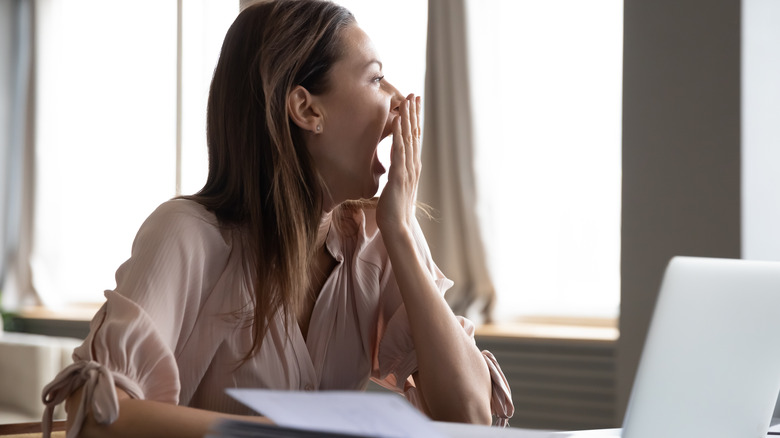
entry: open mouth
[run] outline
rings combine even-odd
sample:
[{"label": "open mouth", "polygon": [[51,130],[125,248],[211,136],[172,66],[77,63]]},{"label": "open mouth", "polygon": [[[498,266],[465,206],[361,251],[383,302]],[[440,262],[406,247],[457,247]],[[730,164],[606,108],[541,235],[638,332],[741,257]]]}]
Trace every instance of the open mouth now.
[{"label": "open mouth", "polygon": [[393,132],[393,122],[395,121],[395,117],[389,117],[378,140],[374,153],[372,169],[373,173],[378,177],[386,173],[386,171],[390,164],[390,157],[392,145],[392,141],[387,139],[389,138]]},{"label": "open mouth", "polygon": [[383,134],[382,137],[378,143],[374,153],[372,170],[377,175],[381,175],[385,173],[391,162],[390,156],[391,152],[392,144],[391,140],[385,140],[391,134]]},{"label": "open mouth", "polygon": [[372,173],[373,173],[378,176],[383,174],[387,171],[385,167],[377,155],[375,155],[373,160],[372,161],[373,166],[372,167]]}]

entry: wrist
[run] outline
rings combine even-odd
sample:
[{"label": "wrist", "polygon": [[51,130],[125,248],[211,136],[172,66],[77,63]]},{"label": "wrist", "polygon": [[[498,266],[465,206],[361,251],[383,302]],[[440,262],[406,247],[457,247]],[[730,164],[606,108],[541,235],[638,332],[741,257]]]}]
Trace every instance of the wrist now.
[{"label": "wrist", "polygon": [[386,242],[386,247],[390,241],[399,241],[408,238],[412,238],[412,225],[405,222],[395,222],[393,223],[388,223],[384,224],[378,223],[378,226],[382,234],[383,238]]}]

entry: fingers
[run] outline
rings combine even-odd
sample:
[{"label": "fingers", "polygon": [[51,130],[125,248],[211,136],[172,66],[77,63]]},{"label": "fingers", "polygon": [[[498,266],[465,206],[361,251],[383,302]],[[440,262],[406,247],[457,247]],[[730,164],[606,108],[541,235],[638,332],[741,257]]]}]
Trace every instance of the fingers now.
[{"label": "fingers", "polygon": [[388,183],[392,180],[404,184],[411,183],[410,190],[415,193],[421,169],[421,99],[411,94],[403,100],[399,108],[399,114],[393,122],[393,143],[391,151],[391,164],[388,176]]},{"label": "fingers", "polygon": [[[393,181],[402,176],[404,176],[400,174],[406,170],[402,169],[405,165],[405,150],[402,129],[402,117],[398,116],[393,121],[393,138],[391,150],[391,160],[390,169],[388,173],[388,182]],[[401,105],[403,108],[403,103]]]},{"label": "fingers", "polygon": [[410,145],[410,153],[407,159],[409,162],[409,170],[411,174],[415,176],[415,181],[418,174],[419,161],[417,157],[420,147],[419,112],[417,104],[418,98],[411,94],[408,99],[409,104],[411,140]]},{"label": "fingers", "polygon": [[422,164],[421,163],[422,137],[422,110],[421,97],[417,96],[415,99],[415,107],[417,115],[416,119],[417,125],[417,139],[418,144],[415,153],[415,165],[418,178],[421,171]]},{"label": "fingers", "polygon": [[416,121],[416,132],[418,137],[422,137],[422,111],[421,96],[415,96],[413,103],[415,108],[416,116],[417,114]]},{"label": "fingers", "polygon": [[415,189],[418,181],[421,170],[422,128],[421,130],[422,118],[421,97],[410,94],[406,101],[409,107],[410,140],[408,144],[407,155],[408,167]]},{"label": "fingers", "polygon": [[412,107],[410,99],[414,96],[410,95],[403,103],[401,109],[401,117],[403,137],[405,153],[405,163],[406,171],[411,175],[415,174],[414,166],[415,154],[414,146],[415,140],[415,135],[412,128],[415,127],[416,119],[415,111]]},{"label": "fingers", "polygon": [[416,103],[416,97],[412,94],[407,98],[407,102],[409,102],[410,123],[412,139],[413,142],[418,138],[419,134],[418,113]]}]

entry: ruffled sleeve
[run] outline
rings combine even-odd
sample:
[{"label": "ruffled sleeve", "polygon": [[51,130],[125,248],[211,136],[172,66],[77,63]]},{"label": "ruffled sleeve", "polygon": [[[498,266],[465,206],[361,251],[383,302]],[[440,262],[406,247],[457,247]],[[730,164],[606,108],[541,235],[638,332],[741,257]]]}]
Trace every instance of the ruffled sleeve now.
[{"label": "ruffled sleeve", "polygon": [[492,391],[491,400],[491,410],[493,415],[496,419],[495,425],[502,427],[508,426],[508,420],[514,415],[514,408],[511,395],[511,391],[506,378],[493,354],[486,350],[482,350],[482,354],[488,366],[491,378]]},{"label": "ruffled sleeve", "polygon": [[[407,314],[390,265],[389,261],[383,270],[380,282],[381,294],[378,324],[378,347],[375,351],[372,378],[378,384],[391,390],[402,393],[415,406],[422,410],[421,402],[411,375],[416,371],[418,366]],[[506,426],[514,411],[510,387],[495,357],[488,351],[481,351],[489,370],[492,384],[491,410],[496,420],[495,425]],[[433,260],[419,224],[415,221],[414,236],[419,254],[442,295],[454,284],[451,280],[444,276]],[[456,316],[464,331],[474,339],[475,326],[469,319]]]},{"label": "ruffled sleeve", "polygon": [[134,242],[131,258],[117,270],[117,289],[106,293],[106,302],[92,320],[88,337],[73,353],[74,363],[60,372],[43,391],[44,412],[43,423],[44,438],[49,438],[53,409],[75,391],[83,387],[82,398],[76,413],[69,418],[72,424],[67,436],[71,438],[77,436],[89,411],[99,424],[111,424],[118,418],[119,408],[116,387],[122,388],[132,398],[175,404],[179,402],[181,383],[176,359],[177,349],[186,342],[198,318],[203,292],[212,286],[210,278],[217,275],[209,270],[220,262],[214,263],[214,254],[218,256],[225,243],[217,228],[208,224],[204,215],[189,201],[170,201],[156,210],[142,226]]},{"label": "ruffled sleeve", "polygon": [[83,386],[82,399],[75,415],[71,419],[72,425],[67,438],[76,437],[89,411],[99,424],[112,424],[119,416],[118,399],[115,387],[120,387],[133,398],[155,400],[174,404],[178,402],[179,384],[177,364],[170,349],[159,337],[154,324],[139,306],[115,292],[106,292],[107,302],[93,320],[90,334],[83,344],[74,351],[74,363],[62,370],[55,379],[43,389],[43,401],[46,406],[43,419],[44,437],[49,437],[53,410],[55,406],[63,402],[74,392]]}]

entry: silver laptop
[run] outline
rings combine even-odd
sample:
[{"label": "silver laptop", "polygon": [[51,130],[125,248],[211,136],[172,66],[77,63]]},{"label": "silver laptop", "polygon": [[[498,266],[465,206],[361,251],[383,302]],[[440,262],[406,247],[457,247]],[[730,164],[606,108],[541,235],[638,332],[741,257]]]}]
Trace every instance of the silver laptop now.
[{"label": "silver laptop", "polygon": [[702,437],[745,438],[766,437],[780,388],[780,262],[764,262],[726,259],[674,257],[667,267],[633,387],[622,430],[596,431],[560,435],[572,437],[619,436],[623,438],[679,438]]}]

